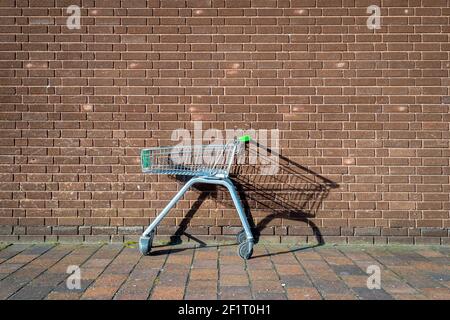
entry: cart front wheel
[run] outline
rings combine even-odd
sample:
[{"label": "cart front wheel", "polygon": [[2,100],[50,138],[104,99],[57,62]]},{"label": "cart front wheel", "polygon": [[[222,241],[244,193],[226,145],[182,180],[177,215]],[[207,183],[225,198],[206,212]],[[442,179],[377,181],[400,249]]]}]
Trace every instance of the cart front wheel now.
[{"label": "cart front wheel", "polygon": [[240,257],[244,259],[244,260],[248,260],[252,255],[253,251],[253,242],[251,241],[244,241],[246,242],[242,242],[239,246],[238,252]]},{"label": "cart front wheel", "polygon": [[243,229],[236,235],[238,243],[240,244],[246,241],[247,239],[246,234],[244,229]]},{"label": "cart front wheel", "polygon": [[148,255],[150,254],[153,240],[154,232],[152,232],[147,236],[141,236],[139,240],[139,249],[142,255]]}]

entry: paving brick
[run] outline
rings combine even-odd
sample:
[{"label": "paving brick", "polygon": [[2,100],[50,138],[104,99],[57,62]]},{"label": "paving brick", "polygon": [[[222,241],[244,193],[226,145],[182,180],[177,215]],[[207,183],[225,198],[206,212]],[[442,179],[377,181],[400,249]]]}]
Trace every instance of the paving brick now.
[{"label": "paving brick", "polygon": [[426,300],[427,298],[426,296],[419,294],[392,294],[392,297],[397,300]]},{"label": "paving brick", "polygon": [[80,292],[52,292],[44,299],[49,300],[75,300],[79,299],[82,293]]},{"label": "paving brick", "polygon": [[156,280],[158,284],[159,284],[166,287],[184,287],[186,283],[188,278],[188,274],[187,273],[183,275],[168,273],[161,273]]},{"label": "paving brick", "polygon": [[450,290],[447,288],[438,288],[432,287],[434,288],[421,288],[420,292],[424,294],[426,296],[431,299],[443,300],[447,300],[450,299]]},{"label": "paving brick", "polygon": [[255,293],[283,293],[284,291],[283,287],[279,281],[269,280],[266,281],[260,280],[256,281],[252,281],[251,286],[252,284],[252,288]]},{"label": "paving brick", "polygon": [[29,244],[13,244],[6,246],[6,244],[4,245],[7,247],[2,247],[1,251],[0,252],[0,256],[1,262],[3,262],[13,257],[21,252],[30,246]]},{"label": "paving brick", "polygon": [[287,295],[289,299],[294,300],[320,300],[322,299],[319,293],[316,288],[310,287],[304,287],[300,288],[287,288]]},{"label": "paving brick", "polygon": [[265,292],[258,292],[254,294],[254,299],[257,300],[287,300],[287,298],[285,294],[283,293]]},{"label": "paving brick", "polygon": [[115,300],[145,300],[148,298],[149,292],[147,291],[128,291],[124,290],[124,291],[117,292],[115,296],[114,297]]},{"label": "paving brick", "polygon": [[287,276],[281,276],[280,278],[280,282],[287,288],[307,287],[311,287],[312,283],[310,279],[305,275],[291,275]]},{"label": "paving brick", "polygon": [[153,291],[151,297],[152,300],[178,300],[183,298],[184,294],[184,287],[174,287],[156,286]]},{"label": "paving brick", "polygon": [[184,298],[186,300],[211,300],[214,296],[215,298],[216,294],[214,294],[206,292],[197,292],[193,293],[187,292]]},{"label": "paving brick", "polygon": [[29,286],[25,287],[10,297],[9,296],[9,300],[38,300],[42,299],[48,295],[51,291],[53,287],[51,286],[40,285],[38,286]]},{"label": "paving brick", "polygon": [[245,265],[232,265],[228,264],[226,265],[220,264],[220,260],[219,259],[220,270],[220,274],[223,275],[246,275],[246,272]]},{"label": "paving brick", "polygon": [[322,279],[318,280],[319,279],[313,281],[314,286],[315,286],[319,291],[322,295],[333,294],[344,294],[348,292],[349,288],[343,283],[338,280],[331,281],[327,281]]},{"label": "paving brick", "polygon": [[286,275],[294,275],[299,276],[304,274],[303,270],[300,265],[277,265],[276,263],[275,267],[277,272],[280,277]]},{"label": "paving brick", "polygon": [[223,274],[225,275],[221,275],[220,280],[220,285],[221,287],[228,286],[248,286],[249,284],[249,280],[247,275]]},{"label": "paving brick", "polygon": [[97,287],[107,288],[108,287],[112,287],[116,288],[118,287],[127,279],[128,275],[107,274],[103,274],[98,278],[96,279],[93,285]]},{"label": "paving brick", "polygon": [[227,287],[222,287],[219,293],[219,299],[224,300],[232,300],[245,299],[247,300],[252,299],[251,290],[250,292],[250,287],[246,286],[225,286]]},{"label": "paving brick", "polygon": [[206,269],[213,268],[217,268],[217,258],[213,260],[198,260],[201,259],[197,257],[194,261],[193,263],[193,267],[198,269],[202,268]]},{"label": "paving brick", "polygon": [[391,300],[394,298],[382,289],[378,289],[358,288],[353,288],[354,291],[359,298],[365,300]]},{"label": "paving brick", "polygon": [[353,275],[358,276],[366,275],[366,273],[359,267],[355,265],[343,265],[335,266],[331,265],[332,270],[339,276]]},{"label": "paving brick", "polygon": [[[448,263],[448,251],[443,247],[424,247],[404,246],[399,247],[357,246],[317,247],[302,253],[286,251],[287,246],[260,246],[259,251],[268,254],[237,265],[228,263],[234,248],[219,251],[220,247],[206,248],[207,254],[200,254],[204,248],[192,248],[184,251],[183,246],[170,247],[163,255],[141,256],[136,248],[125,248],[118,244],[102,245],[39,245],[19,246],[2,254],[7,260],[0,262],[0,299],[103,299],[130,300],[153,299],[249,299],[297,299],[301,300],[324,299],[334,300],[373,299],[379,300],[398,299],[448,299],[450,292],[450,283]],[[381,267],[381,289],[367,289],[366,284],[368,276],[364,271],[367,266],[375,263]],[[79,265],[81,272],[81,288],[69,289],[66,284],[67,266],[72,264]],[[215,261],[215,268],[212,263],[198,264],[201,256],[209,259],[203,261]]]},{"label": "paving brick", "polygon": [[253,270],[251,269],[247,272],[249,272],[249,276],[251,280],[251,281],[270,280],[278,280],[278,276],[274,269]]},{"label": "paving brick", "polygon": [[390,282],[384,281],[382,283],[382,287],[385,291],[391,295],[411,295],[418,294],[418,291],[409,285],[409,284],[398,281],[394,282]]},{"label": "paving brick", "polygon": [[216,269],[192,269],[190,273],[190,280],[217,280],[218,278],[218,273]]},{"label": "paving brick", "polygon": [[118,288],[109,286],[110,287],[104,287],[90,286],[85,292],[82,296],[81,299],[88,300],[107,300],[112,299]]},{"label": "paving brick", "polygon": [[189,282],[186,288],[185,298],[190,300],[195,299],[202,299],[200,300],[209,299],[214,299],[217,295],[217,280],[207,280],[203,281],[197,280],[189,281]]},{"label": "paving brick", "polygon": [[190,280],[187,286],[188,288],[197,290],[198,289],[202,289],[209,290],[214,289],[214,291],[217,287],[217,281],[215,280]]},{"label": "paving brick", "polygon": [[325,299],[330,300],[355,300],[358,298],[353,294],[326,294],[324,297]]}]

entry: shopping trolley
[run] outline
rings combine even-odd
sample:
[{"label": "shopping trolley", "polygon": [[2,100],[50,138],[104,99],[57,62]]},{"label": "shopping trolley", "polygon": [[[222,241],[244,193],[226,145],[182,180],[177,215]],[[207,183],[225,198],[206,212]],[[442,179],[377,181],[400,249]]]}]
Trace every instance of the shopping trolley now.
[{"label": "shopping trolley", "polygon": [[244,151],[245,143],[250,141],[250,137],[246,135],[222,145],[204,145],[182,146],[147,148],[141,150],[140,160],[143,173],[193,176],[183,186],[167,205],[145,230],[139,240],[139,250],[143,255],[147,255],[151,252],[151,248],[156,228],[169,211],[180,199],[191,186],[198,183],[221,185],[227,188],[230,193],[242,224],[243,228],[237,235],[237,240],[239,244],[238,253],[244,259],[249,259],[253,252],[254,239],[251,230],[236,189],[231,180],[228,178],[230,169],[237,155]]}]

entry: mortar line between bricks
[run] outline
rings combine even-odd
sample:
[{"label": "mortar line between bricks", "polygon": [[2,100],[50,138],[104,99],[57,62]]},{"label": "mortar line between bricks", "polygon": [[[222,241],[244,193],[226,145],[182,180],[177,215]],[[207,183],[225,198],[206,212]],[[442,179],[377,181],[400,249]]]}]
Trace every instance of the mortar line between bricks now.
[{"label": "mortar line between bricks", "polygon": [[[39,255],[34,258],[26,263],[16,270],[15,270],[7,276],[4,278],[0,280],[0,283],[15,273],[22,269],[41,256],[46,253],[50,250],[56,247],[56,245],[52,244],[48,249],[44,251]],[[30,248],[36,245],[32,245],[29,247],[26,248]],[[22,250],[21,253],[23,252]]]},{"label": "mortar line between bricks", "polygon": [[184,288],[184,291],[182,300],[185,300],[186,296],[187,289],[190,281],[190,276],[193,268],[193,264],[195,260],[195,258],[197,251],[197,245],[195,245],[194,248],[191,260],[190,266],[187,277]]},{"label": "mortar line between bricks", "polygon": [[[383,265],[390,271],[400,278],[400,280],[404,281],[407,285],[414,289],[417,293],[422,294],[416,287],[412,285],[402,276],[401,275],[390,268],[385,264]],[[390,247],[386,247],[386,252],[387,250],[390,254],[395,256],[395,252],[392,252]],[[430,263],[434,264],[435,263],[427,258],[429,257],[424,257],[426,261],[430,262]],[[423,257],[423,256],[419,254],[419,255]],[[433,278],[432,280],[434,281]]]},{"label": "mortar line between bricks", "polygon": [[150,300],[153,293],[154,288],[156,285],[156,283],[159,278],[159,277],[167,262],[170,252],[168,253],[166,253],[164,261],[162,265],[159,269],[153,281],[149,290],[149,292],[147,296],[146,300]]},{"label": "mortar line between bricks", "polygon": [[[249,285],[251,296],[253,301],[254,299],[255,301],[255,297],[252,283],[250,275],[248,271],[248,266],[247,259],[244,259],[244,269],[246,273]],[[264,246],[264,247],[267,253],[267,249],[265,245]]]},{"label": "mortar line between bricks", "polygon": [[[339,274],[333,270],[333,269],[326,259],[324,258],[322,254],[319,253],[320,250],[317,250],[317,252],[322,258],[326,264],[333,272],[337,277],[349,290],[349,291],[353,293],[358,300],[361,300],[361,297],[350,287],[349,287]],[[342,254],[344,254],[337,248],[335,248],[336,250]],[[353,263],[353,260],[349,259],[352,261],[353,265],[357,265]],[[361,269],[362,268],[359,268],[363,271],[365,271]],[[357,267],[359,267],[358,265]]]},{"label": "mortar line between bricks", "polygon": [[[28,245],[21,250],[17,252],[6,260],[2,262],[0,262],[0,265],[4,263],[5,263],[19,254],[23,252],[27,249],[31,247],[32,246],[28,244]],[[9,247],[11,247],[13,244],[12,243],[8,245],[0,251],[0,252],[4,250]]]},{"label": "mortar line between bricks", "polygon": [[[125,283],[126,279],[124,279],[117,288],[113,294],[110,300],[112,300],[124,283]],[[117,259],[120,255],[121,254],[123,253],[126,247],[124,246],[122,246],[122,248],[118,255],[117,255],[111,263],[114,263],[115,259]],[[135,263],[132,269],[134,269],[136,265]],[[127,277],[127,280],[130,275],[130,272]]]},{"label": "mortar line between bricks", "polygon": [[[80,270],[82,270],[82,267],[99,251],[102,246],[98,246],[97,249],[92,252],[79,266]],[[53,290],[48,293],[43,299],[43,300],[48,297],[48,295],[52,293],[54,289],[61,285],[63,282],[67,281],[67,280],[70,275],[67,275],[63,280],[56,284],[56,285]],[[82,247],[81,245],[80,247]]]},{"label": "mortar line between bricks", "polygon": [[221,253],[220,246],[216,246],[217,254],[218,252],[216,263],[218,278],[217,277],[216,292],[216,300],[221,300],[220,295],[221,297],[220,288],[220,281],[221,277],[220,264],[220,255]]},{"label": "mortar line between bricks", "polygon": [[[125,248],[122,246],[120,250],[117,253],[111,260],[103,269],[97,276],[95,280],[90,283],[85,289],[83,293],[80,297],[80,299],[84,296],[88,289],[92,287],[100,276],[105,272],[105,271],[112,263],[123,250]],[[106,246],[104,243],[101,247],[102,248]]]},{"label": "mortar line between bricks", "polygon": [[[78,249],[79,249],[84,245],[80,245],[76,247],[73,250],[63,257],[57,262],[52,266],[47,268],[44,272],[37,277],[34,279],[36,279],[41,275],[48,271],[51,268],[73,253]],[[40,299],[40,300],[44,300],[50,293],[62,283],[67,280],[67,279],[70,275],[66,273],[67,275],[63,280],[57,283],[51,291]],[[92,256],[92,254],[90,254],[83,262],[83,263],[90,259]],[[96,252],[98,249],[95,251]]]},{"label": "mortar line between bricks", "polygon": [[[366,254],[370,256],[373,259],[378,262],[379,265],[384,266],[384,268],[388,270],[394,274],[405,283],[408,285],[420,294],[424,294],[422,292],[418,290],[418,289],[402,276],[393,270],[391,269],[386,265],[382,263],[379,259],[375,258],[375,256],[366,251]],[[383,288],[382,283],[383,285],[383,281],[381,279],[381,288]]]},{"label": "mortar line between bricks", "polygon": [[117,290],[114,294],[111,300],[114,300],[117,295],[122,287],[123,287],[125,283],[129,280],[131,275],[143,257],[142,253],[139,258],[130,271],[127,277],[121,284]]},{"label": "mortar line between bricks", "polygon": [[[308,278],[312,285],[317,291],[322,300],[326,300],[325,299],[320,290],[319,291],[311,277],[307,271],[307,270],[301,262],[297,255],[294,252],[294,256],[296,260],[297,260],[299,264],[306,276]],[[314,248],[311,248],[312,251],[315,251]]]},{"label": "mortar line between bricks", "polygon": [[[275,264],[272,259],[272,255],[269,255],[269,259],[271,262],[273,268],[277,276],[281,286],[282,286],[284,294],[287,300],[288,300],[288,297],[286,288],[285,284],[283,287],[282,282],[282,281],[280,276],[278,272]],[[293,252],[289,251],[290,254],[293,254],[291,253]]]},{"label": "mortar line between bricks", "polygon": [[[60,261],[75,250],[76,247],[75,247],[65,254],[59,259],[57,260],[52,264],[48,266],[42,271],[34,277],[28,282],[22,286],[12,294],[5,298],[7,299],[4,300],[8,300],[21,290],[27,285],[44,273],[50,268],[57,264]],[[55,245],[52,249],[58,247],[58,245]],[[46,251],[45,253],[49,252],[50,251]],[[38,256],[41,257],[42,257],[42,255]]]}]

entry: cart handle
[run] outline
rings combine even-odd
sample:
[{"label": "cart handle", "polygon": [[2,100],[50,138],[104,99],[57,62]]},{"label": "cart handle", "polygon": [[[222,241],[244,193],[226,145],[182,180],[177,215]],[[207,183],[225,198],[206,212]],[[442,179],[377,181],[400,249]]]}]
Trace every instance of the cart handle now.
[{"label": "cart handle", "polygon": [[244,135],[240,137],[237,139],[241,142],[250,142],[251,140],[251,136],[249,135]]}]

